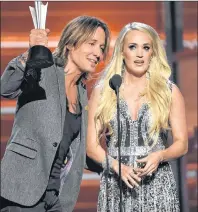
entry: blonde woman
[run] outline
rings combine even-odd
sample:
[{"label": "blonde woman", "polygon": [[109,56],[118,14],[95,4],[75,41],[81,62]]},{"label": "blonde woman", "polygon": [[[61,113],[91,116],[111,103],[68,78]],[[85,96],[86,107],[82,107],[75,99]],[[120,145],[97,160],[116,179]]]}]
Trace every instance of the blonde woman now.
[{"label": "blonde woman", "polygon": [[[133,22],[125,26],[118,36],[112,58],[103,75],[93,90],[89,104],[87,147],[87,153],[89,157],[101,164],[104,170],[101,179],[100,190],[98,202],[98,212],[110,211],[115,212],[119,211],[119,190],[118,175],[119,171],[118,158],[118,153],[116,96],[113,90],[109,86],[109,80],[114,74],[118,74],[122,76],[122,84],[120,88],[120,111],[121,133],[121,177],[123,184],[123,207],[125,212],[156,211],[171,212],[176,212],[180,211],[175,179],[168,161],[180,157],[186,153],[188,148],[184,100],[177,86],[169,81],[171,70],[168,64],[164,48],[156,31],[151,27],[145,24]],[[166,148],[168,130],[172,131],[173,139],[173,143],[170,147]],[[106,152],[100,144],[100,140],[105,134],[107,150]]]}]

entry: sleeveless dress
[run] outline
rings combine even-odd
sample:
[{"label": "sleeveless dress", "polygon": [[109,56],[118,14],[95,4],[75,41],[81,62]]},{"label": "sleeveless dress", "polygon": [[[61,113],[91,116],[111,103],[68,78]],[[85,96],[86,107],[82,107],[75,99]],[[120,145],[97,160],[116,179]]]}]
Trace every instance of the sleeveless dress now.
[{"label": "sleeveless dress", "polygon": [[[157,171],[151,176],[147,176],[143,178],[138,188],[128,188],[122,180],[122,188],[123,192],[122,196],[123,200],[123,212],[179,212],[179,201],[177,191],[176,184],[170,164],[167,162],[162,162],[159,166]],[[128,165],[137,166],[136,161],[137,157],[149,154],[148,153],[164,149],[167,139],[167,131],[161,131],[156,145],[152,148],[144,142],[148,137],[148,130],[151,123],[151,115],[148,104],[144,103],[139,110],[137,120],[132,120],[127,103],[122,97],[120,101],[121,149],[121,159],[122,163]],[[98,199],[97,212],[119,212],[120,210],[119,206],[120,200],[119,179],[116,173],[104,171],[102,174],[100,184],[100,189]],[[117,114],[116,111],[110,123],[113,131],[112,135],[106,138],[107,151],[109,155],[116,159],[118,158],[117,127]]]}]

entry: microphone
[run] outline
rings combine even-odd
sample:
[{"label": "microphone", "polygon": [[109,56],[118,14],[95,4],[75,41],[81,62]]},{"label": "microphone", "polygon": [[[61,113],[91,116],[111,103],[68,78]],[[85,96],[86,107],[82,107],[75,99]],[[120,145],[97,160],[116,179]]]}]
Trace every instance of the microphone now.
[{"label": "microphone", "polygon": [[120,120],[120,114],[119,97],[119,87],[121,86],[122,80],[121,76],[117,74],[116,74],[112,76],[112,77],[109,81],[109,85],[115,92],[117,96],[117,121],[118,125],[117,128],[118,144],[118,153],[119,169],[119,180],[120,196],[120,212],[122,212],[124,211],[122,199],[122,187],[121,170],[121,137]]},{"label": "microphone", "polygon": [[117,74],[113,75],[113,77],[109,80],[109,84],[112,89],[115,90],[115,91],[117,95],[117,89],[121,86],[122,80],[121,76]]}]

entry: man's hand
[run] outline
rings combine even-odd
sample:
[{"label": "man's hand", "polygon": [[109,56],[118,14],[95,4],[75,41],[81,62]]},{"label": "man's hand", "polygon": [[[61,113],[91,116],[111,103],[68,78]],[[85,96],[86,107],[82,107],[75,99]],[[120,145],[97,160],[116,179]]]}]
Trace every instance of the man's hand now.
[{"label": "man's hand", "polygon": [[42,45],[46,47],[48,47],[48,35],[50,32],[50,30],[48,29],[32,29],[30,33],[29,39],[29,43],[30,47],[32,47],[36,45]]}]

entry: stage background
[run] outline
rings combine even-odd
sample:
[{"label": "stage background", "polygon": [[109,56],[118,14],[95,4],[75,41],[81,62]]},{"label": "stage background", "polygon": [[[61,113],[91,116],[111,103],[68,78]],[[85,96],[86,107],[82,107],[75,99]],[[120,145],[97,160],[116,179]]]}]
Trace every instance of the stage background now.
[{"label": "stage background", "polygon": [[[146,23],[154,27],[160,35],[161,39],[165,41],[165,29],[164,2],[99,2],[49,2],[47,21],[47,26],[51,31],[49,38],[49,48],[53,51],[59,38],[60,33],[69,20],[81,15],[85,15],[96,16],[102,19],[109,25],[111,32],[111,47],[109,57],[111,54],[117,34],[125,24],[135,21]],[[197,125],[197,2],[183,2],[183,21],[184,29],[183,40],[184,50],[175,55],[179,68],[177,74],[178,84],[184,96],[186,105],[188,127],[189,143],[189,152],[185,158],[186,164],[186,172],[181,174],[185,175],[188,191],[186,200],[189,206],[189,211],[193,212],[197,211]],[[1,74],[2,74],[8,62],[13,58],[24,52],[28,47],[28,37],[33,25],[28,6],[34,6],[33,2],[1,2]],[[81,190],[76,207],[74,212],[92,212],[96,211],[97,196],[99,188],[99,176],[85,171],[81,186]],[[1,158],[3,156],[6,144],[10,135],[13,122],[15,105],[15,100],[6,100],[1,97]],[[90,94],[94,80],[88,83],[88,93]],[[98,66],[97,72],[102,70],[103,65]]]}]

